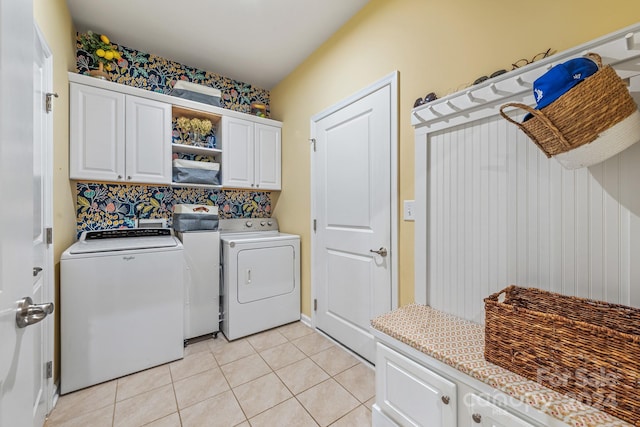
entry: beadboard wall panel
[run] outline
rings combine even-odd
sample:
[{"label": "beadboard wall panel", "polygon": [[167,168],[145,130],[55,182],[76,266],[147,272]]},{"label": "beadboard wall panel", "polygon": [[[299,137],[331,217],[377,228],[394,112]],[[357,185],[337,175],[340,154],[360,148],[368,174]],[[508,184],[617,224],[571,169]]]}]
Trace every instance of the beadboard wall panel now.
[{"label": "beadboard wall panel", "polygon": [[512,284],[640,307],[640,272],[637,265],[640,261],[640,143],[599,165],[573,171],[565,170],[554,159],[549,159],[520,131],[497,115],[428,135],[427,151],[428,165],[427,176],[428,302],[433,307],[480,323],[484,319],[483,298]]},{"label": "beadboard wall panel", "polygon": [[[625,80],[636,103],[640,105],[640,24],[636,24],[431,102],[413,109],[411,121],[415,129],[415,301],[479,323],[484,322],[483,299],[511,284],[535,287],[555,292],[640,307],[640,143],[598,165],[573,171],[563,169],[557,161],[547,158],[526,135],[499,115],[499,106],[512,101],[534,106],[532,83],[551,67],[589,52],[595,52]],[[524,116],[511,109],[506,112],[521,121]]]}]

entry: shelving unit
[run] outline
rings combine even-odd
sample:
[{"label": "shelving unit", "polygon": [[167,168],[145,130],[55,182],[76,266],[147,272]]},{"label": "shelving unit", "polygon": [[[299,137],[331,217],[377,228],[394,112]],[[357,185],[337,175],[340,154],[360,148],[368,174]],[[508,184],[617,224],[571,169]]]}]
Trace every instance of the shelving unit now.
[{"label": "shelving unit", "polygon": [[[212,133],[216,139],[216,143],[219,144],[221,140],[220,135],[220,128],[221,116],[216,114],[184,107],[172,105],[172,122],[181,117],[185,117],[190,119],[197,118],[201,120],[209,120],[212,124]],[[222,163],[222,149],[218,148],[211,148],[178,143],[172,143],[172,153],[179,153],[211,157],[215,163]],[[171,181],[171,187],[218,189],[222,189],[222,185],[205,184],[195,183],[180,183]]]},{"label": "shelving unit", "polygon": [[[161,93],[146,90],[70,72],[68,76],[70,84],[88,91],[96,89],[106,96],[138,98],[142,101],[155,101],[158,106],[162,105],[165,113],[156,123],[139,125],[138,129],[162,135],[149,140],[167,142],[161,147],[147,147],[126,155],[121,145],[124,138],[124,118],[119,116],[116,124],[107,127],[111,132],[102,132],[103,127],[92,122],[101,123],[105,115],[124,109],[120,104],[113,106],[108,100],[101,103],[99,108],[88,109],[98,118],[92,121],[82,115],[82,99],[77,97],[72,100],[71,160],[75,161],[70,169],[70,178],[100,182],[159,183],[176,187],[206,188],[213,189],[227,188],[272,191],[281,190],[281,122]],[[220,164],[221,185],[182,183],[172,182],[172,159],[177,156],[191,160],[190,156],[202,156],[210,159],[195,158],[196,161],[212,161]],[[184,131],[180,138],[174,138],[173,125],[178,117],[196,118],[210,120],[216,140],[216,148],[191,145],[188,137]],[[134,164],[135,155],[143,155],[147,169],[154,171],[146,174],[127,170],[123,165],[126,157]],[[237,132],[227,126],[230,121],[243,124],[248,134]],[[80,141],[86,129],[95,133],[95,137]],[[92,164],[82,165],[79,160],[90,158]],[[79,156],[86,148],[91,156]],[[86,147],[80,146],[79,142],[86,142]],[[243,181],[231,178],[247,178]]]}]

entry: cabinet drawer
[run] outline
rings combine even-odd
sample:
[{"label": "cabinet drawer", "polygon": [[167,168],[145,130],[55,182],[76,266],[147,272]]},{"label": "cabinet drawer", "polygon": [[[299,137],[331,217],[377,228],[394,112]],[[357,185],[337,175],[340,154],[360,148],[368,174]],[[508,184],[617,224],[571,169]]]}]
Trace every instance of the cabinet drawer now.
[{"label": "cabinet drawer", "polygon": [[465,397],[465,401],[471,414],[468,419],[461,423],[461,427],[535,427],[534,425],[512,414],[483,398],[474,394],[471,394]]},{"label": "cabinet drawer", "polygon": [[427,427],[446,426],[456,426],[457,418],[456,384],[387,347],[378,342],[376,358],[376,403],[382,412],[400,426],[423,426]]}]

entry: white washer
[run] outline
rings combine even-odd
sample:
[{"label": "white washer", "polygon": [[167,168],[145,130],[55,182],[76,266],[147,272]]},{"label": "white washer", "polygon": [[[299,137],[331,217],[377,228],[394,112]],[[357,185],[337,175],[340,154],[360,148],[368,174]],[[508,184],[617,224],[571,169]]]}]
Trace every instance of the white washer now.
[{"label": "white washer", "polygon": [[60,310],[61,314],[61,395],[66,393],[172,361],[183,357],[183,246],[169,229],[127,229],[84,232],[79,241],[68,248],[61,256]]},{"label": "white washer", "polygon": [[222,331],[228,340],[232,340],[295,321],[300,320],[300,237],[296,235],[279,233],[276,219],[221,219],[219,227],[222,246],[222,290],[223,296]]}]

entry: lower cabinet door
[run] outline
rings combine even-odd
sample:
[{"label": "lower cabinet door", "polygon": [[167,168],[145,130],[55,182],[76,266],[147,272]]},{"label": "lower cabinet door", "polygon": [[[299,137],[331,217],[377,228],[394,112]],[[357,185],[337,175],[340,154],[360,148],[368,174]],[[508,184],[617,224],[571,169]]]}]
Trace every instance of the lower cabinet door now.
[{"label": "lower cabinet door", "polygon": [[465,401],[469,407],[470,417],[465,422],[461,423],[461,427],[534,427],[534,425],[510,413],[485,399],[484,399],[472,393]]},{"label": "lower cabinet door", "polygon": [[456,384],[439,375],[380,343],[377,343],[376,364],[376,404],[382,413],[399,426],[452,427],[457,425],[457,413]]}]

